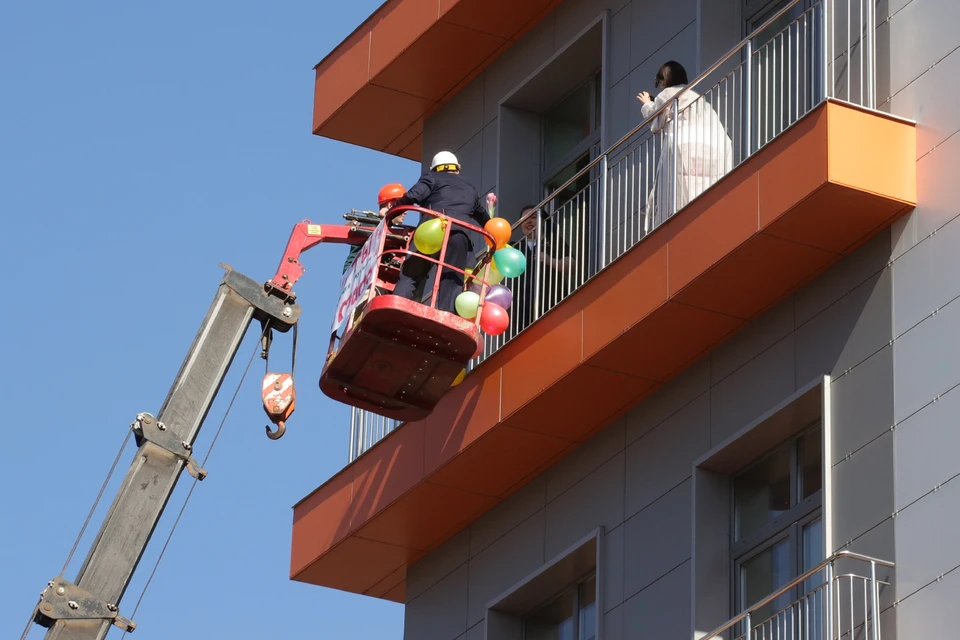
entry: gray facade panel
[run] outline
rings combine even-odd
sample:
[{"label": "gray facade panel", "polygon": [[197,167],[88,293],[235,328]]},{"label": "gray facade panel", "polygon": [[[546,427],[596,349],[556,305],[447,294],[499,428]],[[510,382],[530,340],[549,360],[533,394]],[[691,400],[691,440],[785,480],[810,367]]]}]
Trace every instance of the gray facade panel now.
[{"label": "gray facade panel", "polygon": [[960,223],[954,220],[941,227],[936,234],[922,241],[897,259],[893,269],[895,286],[897,294],[894,306],[895,335],[900,336],[940,307],[960,295],[960,280],[954,276],[960,272],[960,252],[956,251],[960,243]]},{"label": "gray facade panel", "polygon": [[[689,26],[695,27],[697,9],[696,0],[678,0],[670,2],[644,2],[634,0],[631,19],[631,67],[635,68],[646,62],[675,36]],[[686,52],[685,59],[676,58],[690,73],[696,69],[695,58],[695,49],[691,49]],[[651,90],[656,69],[648,75],[646,83]],[[664,58],[655,65],[658,66],[670,58]]]},{"label": "gray facade panel", "polygon": [[804,324],[798,327],[796,334],[797,362],[797,380],[801,384],[827,373],[842,372],[861,363],[888,343],[892,337],[891,298],[891,275],[888,269],[872,277]]},{"label": "gray facade panel", "polygon": [[[960,129],[960,84],[955,81],[960,75],[960,51],[953,51],[947,57],[891,98],[886,108],[892,113],[918,121],[917,134],[917,156],[921,158],[951,135]],[[930,100],[930,95],[937,95],[938,100]]]},{"label": "gray facade panel", "polygon": [[465,635],[465,640],[485,640],[485,622],[481,622],[470,627]]},{"label": "gray facade panel", "polygon": [[471,525],[469,540],[469,554],[472,558],[546,506],[546,477],[541,475],[520,489],[495,508],[480,518]]},{"label": "gray facade panel", "polygon": [[610,41],[608,50],[609,62],[607,72],[609,85],[613,86],[627,77],[631,69],[630,60],[631,62],[630,52],[632,35],[631,30],[631,15],[633,3],[629,1],[623,8],[612,14],[609,33]]},{"label": "gray facade panel", "polygon": [[954,25],[960,23],[960,4],[952,0],[912,0],[890,20],[878,28],[878,39],[884,39],[883,29],[889,29],[890,53],[889,58],[889,93],[894,95],[943,58],[956,47],[957,35]]},{"label": "gray facade panel", "polygon": [[623,605],[623,638],[652,638],[668,640],[685,640],[691,637],[690,621],[691,603],[689,595],[691,588],[690,562],[686,562],[628,600]]},{"label": "gray facade panel", "polygon": [[842,546],[876,526],[889,517],[894,512],[893,497],[893,481],[891,470],[893,463],[893,434],[887,431],[883,436],[875,440],[833,468],[834,496],[834,539],[837,546]]},{"label": "gray facade panel", "polygon": [[885,269],[890,256],[890,232],[883,231],[852,254],[846,257],[812,282],[796,293],[796,322],[798,326],[806,323],[856,288]]},{"label": "gray facade panel", "polygon": [[467,625],[472,625],[482,620],[485,614],[487,604],[494,598],[540,567],[545,562],[544,551],[544,515],[541,511],[518,526],[472,558],[469,563],[469,597]]},{"label": "gray facade panel", "polygon": [[500,101],[552,55],[556,49],[555,38],[555,15],[551,13],[486,69],[483,75],[484,80],[484,125],[497,118]]},{"label": "gray facade panel", "polygon": [[952,571],[940,580],[930,584],[901,602],[897,608],[897,626],[899,633],[897,637],[909,640],[913,638],[947,638],[956,637],[956,628],[957,624],[955,619],[957,603],[960,602],[960,571]]},{"label": "gray facade panel", "polygon": [[425,640],[453,640],[466,633],[468,569],[467,564],[462,566],[440,581],[417,598],[407,603],[404,627],[404,637]]},{"label": "gray facade panel", "polygon": [[603,539],[602,544],[604,548],[601,569],[601,611],[605,613],[620,605],[624,598],[624,564],[625,526],[621,525],[615,529],[607,532]]},{"label": "gray facade panel", "polygon": [[895,503],[898,509],[902,509],[933,489],[937,485],[960,473],[960,432],[957,428],[957,417],[960,413],[960,387],[942,396],[939,401],[926,407],[899,424],[894,433],[897,453],[894,472],[897,482]]},{"label": "gray facade panel", "polygon": [[[636,594],[689,560],[691,556],[692,481],[687,480],[626,522],[624,536],[624,597],[629,600]],[[685,593],[686,600],[690,599],[689,584]]]},{"label": "gray facade panel", "polygon": [[893,231],[896,242],[893,254],[896,259],[923,240],[934,231],[942,227],[959,214],[955,192],[956,167],[960,164],[960,136],[954,135],[942,143],[935,152],[922,157],[917,164],[917,189],[919,206],[916,212],[895,223]]},{"label": "gray facade panel", "polygon": [[892,427],[893,405],[893,347],[886,346],[858,366],[831,381],[833,429],[833,459],[829,462],[834,465],[848,455],[860,449]]},{"label": "gray facade panel", "polygon": [[960,324],[960,300],[944,307],[935,315],[924,321],[897,339],[894,345],[894,356],[897,368],[901,373],[895,379],[895,419],[899,422],[925,405],[960,381],[960,342],[956,329]]},{"label": "gray facade panel", "polygon": [[631,90],[631,116],[634,127],[643,121],[640,109],[641,105],[635,97],[640,91],[648,91],[654,94],[655,90],[653,85],[655,76],[661,65],[668,60],[677,60],[690,72],[695,68],[696,44],[696,23],[692,21],[679,26],[680,30],[660,33],[651,36],[647,31],[652,30],[656,31],[656,24],[645,22],[644,13],[645,5],[632,8],[632,21],[634,25],[639,21],[647,25],[643,33],[638,33],[634,27],[630,46],[634,56],[643,55],[642,61],[634,65],[630,76]]},{"label": "gray facade panel", "polygon": [[794,334],[791,334],[715,385],[711,390],[711,444],[718,444],[782,401],[795,390],[795,373]]},{"label": "gray facade panel", "polygon": [[551,467],[545,472],[547,487],[547,500],[551,502],[625,449],[625,418],[621,417],[562,460]]},{"label": "gray facade panel", "polygon": [[631,444],[709,390],[710,386],[710,373],[711,363],[709,358],[703,358],[665,385],[654,394],[632,409],[626,415],[626,444]]},{"label": "gray facade panel", "polygon": [[547,559],[557,555],[599,526],[612,530],[624,521],[624,454],[620,453],[546,506],[545,552]]},{"label": "gray facade panel", "polygon": [[469,558],[470,530],[464,529],[432,552],[410,567],[407,572],[406,597],[408,602],[415,599],[466,562]]},{"label": "gray facade panel", "polygon": [[628,518],[655,501],[691,476],[693,461],[709,449],[710,409],[710,394],[703,394],[657,427],[652,431],[629,446],[626,451],[626,481],[625,514]]},{"label": "gray facade panel", "polygon": [[[960,545],[955,544],[960,535],[960,511],[957,507],[960,502],[960,481],[954,480],[945,484],[937,491],[929,494],[899,512],[895,521],[896,531],[898,596],[901,600],[909,597],[939,576],[960,566]],[[932,637],[948,637],[945,629]]]},{"label": "gray facade panel", "polygon": [[430,115],[424,128],[422,144],[424,151],[424,162],[428,163],[433,154],[442,149],[457,150],[483,128],[483,111],[484,89],[482,82],[472,82],[454,96]]},{"label": "gray facade panel", "polygon": [[484,193],[495,190],[497,184],[499,133],[499,120],[494,120],[485,126],[483,130],[483,146],[482,175],[479,189]]},{"label": "gray facade panel", "polygon": [[789,335],[795,329],[795,298],[791,296],[718,347],[711,355],[711,383],[716,384]]},{"label": "gray facade panel", "polygon": [[624,630],[623,626],[624,622],[624,606],[621,605],[604,614],[603,618],[601,636],[605,640],[624,640]]},{"label": "gray facade panel", "polygon": [[622,79],[612,86],[608,93],[607,131],[608,139],[612,144],[628,133],[637,123],[633,109],[633,102],[638,102],[631,90],[629,76]]},{"label": "gray facade panel", "polygon": [[623,0],[611,1],[613,0],[568,0],[558,6],[555,11],[555,48],[560,49],[574,38],[590,23],[614,4],[622,5]]}]

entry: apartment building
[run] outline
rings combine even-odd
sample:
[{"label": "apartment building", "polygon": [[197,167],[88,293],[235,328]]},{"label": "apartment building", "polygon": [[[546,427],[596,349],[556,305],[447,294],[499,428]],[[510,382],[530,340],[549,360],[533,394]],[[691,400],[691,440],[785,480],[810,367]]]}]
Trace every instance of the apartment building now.
[{"label": "apartment building", "polygon": [[[389,0],[321,61],[316,70],[315,134],[425,163],[440,149],[458,154],[464,175],[482,191],[498,193],[501,215],[516,222],[524,204],[538,207],[535,239],[564,247],[563,262],[534,263],[512,287],[527,288],[534,307],[488,344],[466,377],[424,421],[401,424],[355,410],[343,469],[295,506],[291,558],[292,579],[406,604],[404,637],[411,640],[783,638],[951,638],[950,603],[960,600],[960,495],[957,414],[960,404],[960,289],[955,167],[960,165],[960,33],[960,2],[935,0]],[[689,87],[644,116],[638,98],[669,59],[684,65]]]}]

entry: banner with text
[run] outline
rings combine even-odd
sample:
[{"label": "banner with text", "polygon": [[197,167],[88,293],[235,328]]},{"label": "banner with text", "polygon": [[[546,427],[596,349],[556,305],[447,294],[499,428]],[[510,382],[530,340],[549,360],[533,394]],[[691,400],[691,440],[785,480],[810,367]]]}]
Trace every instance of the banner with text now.
[{"label": "banner with text", "polygon": [[337,305],[332,328],[332,332],[336,333],[344,322],[352,313],[376,280],[379,268],[379,251],[385,235],[385,225],[382,221],[364,244],[352,265],[341,279],[341,295]]}]

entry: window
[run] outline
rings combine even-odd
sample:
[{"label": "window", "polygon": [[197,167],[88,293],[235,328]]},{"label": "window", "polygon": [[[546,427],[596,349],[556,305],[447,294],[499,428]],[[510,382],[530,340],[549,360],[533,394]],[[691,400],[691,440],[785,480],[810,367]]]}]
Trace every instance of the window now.
[{"label": "window", "polygon": [[597,622],[596,597],[596,575],[594,574],[574,587],[569,589],[523,618],[523,640],[594,640],[596,636]]},{"label": "window", "polygon": [[[542,117],[542,171],[541,180],[544,196],[549,195],[590,162],[599,150],[601,94],[601,74],[598,72],[547,110]],[[582,185],[572,185],[562,199],[554,205],[559,208],[563,202],[573,196],[589,182],[589,176],[581,178]]]},{"label": "window", "polygon": [[[732,549],[735,604],[737,611],[742,611],[777,591],[794,578],[819,564],[824,558],[822,511],[822,428],[818,422],[735,476],[733,480]],[[752,618],[755,625],[769,618],[803,595],[797,590],[787,592],[755,613]],[[819,581],[811,577],[811,584],[803,587],[814,588]]]}]

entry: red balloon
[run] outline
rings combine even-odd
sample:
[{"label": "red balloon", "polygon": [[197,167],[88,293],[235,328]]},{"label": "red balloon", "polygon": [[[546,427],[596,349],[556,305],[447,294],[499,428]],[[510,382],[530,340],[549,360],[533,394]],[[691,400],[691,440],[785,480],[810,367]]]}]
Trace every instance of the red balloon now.
[{"label": "red balloon", "polygon": [[507,312],[501,306],[491,302],[485,302],[482,308],[480,320],[480,327],[487,335],[500,335],[509,327],[509,318]]}]

